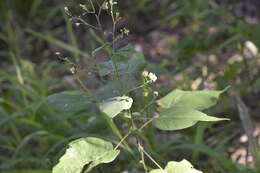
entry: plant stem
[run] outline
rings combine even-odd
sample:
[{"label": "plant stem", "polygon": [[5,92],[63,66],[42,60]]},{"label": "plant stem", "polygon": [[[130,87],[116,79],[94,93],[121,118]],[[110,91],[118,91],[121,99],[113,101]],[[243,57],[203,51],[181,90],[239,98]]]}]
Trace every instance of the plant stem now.
[{"label": "plant stem", "polygon": [[138,148],[141,155],[141,161],[145,171],[145,173],[147,173],[147,167],[145,163],[144,154],[140,148],[141,146],[142,145],[138,144]]},{"label": "plant stem", "polygon": [[142,131],[143,127],[144,128],[149,124],[156,118],[154,116],[153,118],[149,120],[138,129],[138,131]]},{"label": "plant stem", "polygon": [[125,140],[132,132],[132,130],[130,130],[120,141],[114,149],[115,151]]},{"label": "plant stem", "polygon": [[140,146],[138,146],[141,151],[155,164],[159,169],[163,170],[163,168],[152,158],[153,157],[149,155],[140,144],[141,143],[137,144]]},{"label": "plant stem", "polygon": [[84,85],[81,79],[80,79],[78,75],[76,75],[76,79],[77,81],[80,85],[86,92],[88,95],[91,95],[91,93],[89,89]]}]

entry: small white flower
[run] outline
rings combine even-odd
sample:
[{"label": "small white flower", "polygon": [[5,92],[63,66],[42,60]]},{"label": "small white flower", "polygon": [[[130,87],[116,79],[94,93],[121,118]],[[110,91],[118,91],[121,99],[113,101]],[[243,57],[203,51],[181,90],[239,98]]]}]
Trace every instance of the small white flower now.
[{"label": "small white flower", "polygon": [[142,74],[143,77],[148,77],[149,73],[148,71],[143,71]]},{"label": "small white flower", "polygon": [[75,23],[76,26],[80,26],[82,24],[80,23]]},{"label": "small white flower", "polygon": [[82,8],[85,8],[85,5],[81,4],[78,5]]},{"label": "small white flower", "polygon": [[258,54],[258,49],[256,45],[252,42],[250,41],[246,41],[245,44],[245,46],[254,56]]},{"label": "small white flower", "polygon": [[149,79],[153,82],[155,82],[157,80],[157,76],[155,74],[150,72],[148,76]]},{"label": "small white flower", "polygon": [[109,2],[104,2],[101,7],[102,9],[107,10],[109,8],[108,3]]}]

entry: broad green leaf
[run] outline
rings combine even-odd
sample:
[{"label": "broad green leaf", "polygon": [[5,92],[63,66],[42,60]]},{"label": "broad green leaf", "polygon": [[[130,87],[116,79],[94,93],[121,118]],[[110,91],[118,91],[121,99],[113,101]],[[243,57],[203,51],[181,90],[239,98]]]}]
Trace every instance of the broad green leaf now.
[{"label": "broad green leaf", "polygon": [[101,76],[105,76],[115,71],[115,67],[112,61],[110,61],[112,60],[100,63],[99,68],[100,66],[99,75]]},{"label": "broad green leaf", "polygon": [[108,75],[117,71],[120,75],[126,75],[138,73],[140,70],[141,72],[142,67],[144,67],[145,61],[144,55],[140,52],[136,51],[131,45],[127,45],[129,46],[124,47],[116,52],[111,58],[111,60],[109,61],[104,62],[100,64],[100,68],[99,72],[100,76],[104,76]]},{"label": "broad green leaf", "polygon": [[47,103],[48,103],[52,106],[58,110],[62,112],[76,112],[81,111],[87,108],[91,101],[90,102],[90,97],[85,94],[84,92],[78,91],[68,91],[64,92],[58,93],[48,96],[47,99]]},{"label": "broad green leaf", "polygon": [[155,169],[149,172],[150,173],[202,173],[202,172],[195,169],[193,167],[188,161],[184,159],[185,160],[179,161],[181,162],[172,161],[168,162],[168,163],[164,170],[160,169]]},{"label": "broad green leaf", "polygon": [[217,100],[219,97],[221,93],[225,92],[228,88],[228,87],[223,90],[219,91],[211,91],[207,90],[199,91],[183,91],[178,89],[174,90],[164,97],[158,100],[157,101],[157,102],[160,106],[164,108],[168,108],[174,106],[189,108],[200,110],[206,109],[216,104]]},{"label": "broad green leaf", "polygon": [[125,47],[123,47],[116,52],[116,54],[121,56],[130,57],[137,52],[131,44],[126,45]]},{"label": "broad green leaf", "polygon": [[216,121],[227,120],[229,119],[222,118],[218,118],[210,116],[207,115],[201,112],[194,109],[183,107],[178,107],[174,106],[174,107],[167,108],[163,108],[160,113],[160,115],[154,122],[155,126],[160,129],[163,130],[175,130],[187,128],[194,125],[195,124],[199,121]]},{"label": "broad green leaf", "polygon": [[51,171],[47,170],[16,170],[11,172],[9,173],[51,173]]},{"label": "broad green leaf", "polygon": [[102,102],[99,107],[101,111],[107,115],[111,118],[113,118],[117,115],[124,110],[127,110],[131,108],[133,101],[134,100],[130,97],[126,96],[122,96],[120,97],[116,97],[110,98]]},{"label": "broad green leaf", "polygon": [[105,85],[104,85],[94,92],[93,96],[95,99],[96,100],[100,102],[110,98],[118,96],[123,95],[129,91],[139,86],[141,84],[132,76],[130,76],[126,75],[121,78],[120,81],[116,80],[112,80],[110,81]]},{"label": "broad green leaf", "polygon": [[89,165],[87,170],[89,171],[93,168],[101,163],[109,163],[111,162],[116,158],[120,151],[118,150],[113,150],[105,153],[103,153],[105,154],[101,156],[96,159]]},{"label": "broad green leaf", "polygon": [[64,155],[60,158],[59,162],[53,169],[53,173],[81,173],[81,172],[85,165],[90,164],[87,168],[88,172],[89,171],[94,167],[102,163],[107,163],[111,162],[116,158],[120,151],[118,150],[113,150],[113,146],[111,143],[98,138],[90,137],[86,137],[88,138],[81,138],[74,141],[69,144],[69,148],[66,151]]},{"label": "broad green leaf", "polygon": [[167,166],[165,168],[166,172],[169,173],[202,173],[202,172],[195,169],[193,167],[188,161],[184,159],[185,160],[179,161],[181,162],[172,161],[168,162]]},{"label": "broad green leaf", "polygon": [[164,170],[160,169],[155,169],[153,170],[152,170],[148,173],[168,173]]}]

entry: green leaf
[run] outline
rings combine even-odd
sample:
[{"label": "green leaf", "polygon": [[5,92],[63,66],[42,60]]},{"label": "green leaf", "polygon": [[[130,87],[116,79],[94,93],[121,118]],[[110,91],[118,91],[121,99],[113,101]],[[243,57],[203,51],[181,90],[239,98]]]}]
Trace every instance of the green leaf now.
[{"label": "green leaf", "polygon": [[141,84],[132,76],[124,76],[119,80],[121,81],[115,80],[111,80],[105,85],[104,85],[94,92],[93,97],[96,100],[100,102],[110,98],[118,96],[123,95],[129,91],[139,86]]},{"label": "green leaf", "polygon": [[216,104],[217,100],[219,97],[221,93],[225,92],[228,88],[228,87],[223,90],[219,91],[211,91],[207,90],[201,91],[183,91],[178,89],[174,90],[164,97],[158,100],[157,101],[157,102],[160,106],[164,108],[168,108],[172,106],[176,106],[181,107],[191,108],[195,109],[200,110],[206,109]]},{"label": "green leaf", "polygon": [[165,169],[167,172],[168,173],[202,173],[202,172],[195,169],[193,167],[188,161],[184,159],[185,160],[179,161],[181,162],[172,161],[168,162],[167,167],[166,165]]},{"label": "green leaf", "polygon": [[168,173],[164,170],[160,169],[155,169],[153,170],[152,170],[148,173]]},{"label": "green leaf", "polygon": [[111,162],[116,158],[120,151],[118,150],[113,150],[113,146],[111,143],[98,138],[90,137],[86,137],[88,138],[81,138],[74,141],[69,144],[69,147],[66,151],[64,155],[60,158],[59,162],[53,169],[53,173],[81,173],[81,172],[85,166],[85,165],[90,164],[87,168],[87,172],[91,170],[94,167],[102,163],[107,163]]},{"label": "green leaf", "polygon": [[100,64],[100,68],[99,73],[100,76],[105,76],[117,71],[120,75],[126,75],[138,73],[142,68],[145,64],[145,59],[143,53],[136,51],[131,45],[127,45],[129,46],[124,47],[116,52],[111,58],[111,60],[109,61],[104,62]]},{"label": "green leaf", "polygon": [[218,118],[210,116],[207,115],[201,112],[191,108],[183,107],[178,107],[174,106],[174,107],[167,108],[163,108],[160,113],[160,116],[154,121],[154,125],[158,128],[162,130],[177,130],[187,128],[194,125],[195,124],[199,121],[216,121],[227,120],[229,119],[222,118]]},{"label": "green leaf", "polygon": [[130,97],[126,96],[121,96],[123,97],[116,97],[110,98],[102,102],[99,107],[101,111],[107,115],[111,118],[113,118],[117,115],[124,110],[127,110],[131,108],[133,101],[134,100]]},{"label": "green leaf", "polygon": [[51,171],[47,170],[16,170],[11,172],[9,173],[51,173]]},{"label": "green leaf", "polygon": [[76,112],[81,111],[87,108],[87,106],[91,103],[90,99],[91,98],[84,93],[85,92],[77,91],[68,91],[64,92],[58,93],[48,96],[47,99],[47,103],[48,103],[56,109],[62,112]]},{"label": "green leaf", "polygon": [[155,169],[149,172],[150,173],[202,173],[202,172],[195,169],[193,167],[187,160],[183,159],[183,160],[179,162],[173,161],[168,162],[168,163],[164,170],[160,169]]}]

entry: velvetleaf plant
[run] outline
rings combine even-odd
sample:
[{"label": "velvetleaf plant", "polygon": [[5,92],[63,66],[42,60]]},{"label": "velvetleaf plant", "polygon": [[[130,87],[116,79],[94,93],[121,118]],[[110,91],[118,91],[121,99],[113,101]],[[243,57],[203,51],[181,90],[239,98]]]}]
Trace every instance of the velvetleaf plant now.
[{"label": "velvetleaf plant", "polygon": [[[109,163],[115,160],[121,152],[118,148],[122,148],[134,156],[134,150],[139,151],[140,157],[138,157],[143,168],[146,173],[202,173],[194,168],[186,159],[179,162],[173,161],[169,161],[165,168],[162,168],[150,154],[146,151],[139,134],[148,126],[154,126],[159,129],[169,131],[182,129],[190,127],[201,121],[219,121],[228,119],[212,117],[202,112],[203,110],[207,109],[216,104],[219,97],[226,89],[219,91],[186,91],[175,89],[162,98],[158,99],[159,93],[153,89],[152,84],[156,82],[157,77],[154,73],[144,70],[145,64],[145,59],[143,54],[137,51],[130,45],[117,49],[114,47],[116,42],[129,34],[129,30],[125,28],[121,29],[119,34],[116,36],[116,24],[121,19],[120,14],[114,9],[117,2],[113,0],[105,1],[101,4],[96,4],[91,0],[84,4],[79,5],[84,12],[81,16],[74,16],[70,11],[68,7],[63,8],[67,14],[77,26],[84,25],[88,27],[91,31],[95,30],[102,35],[100,39],[101,46],[91,52],[90,58],[95,58],[100,51],[105,51],[110,59],[107,61],[97,64],[98,69],[97,73],[102,78],[113,79],[112,82],[108,80],[103,88],[94,91],[90,91],[77,74],[80,68],[77,62],[73,62],[68,58],[64,58],[71,66],[70,71],[85,91],[68,91],[52,95],[47,98],[47,101],[58,110],[70,112],[72,114],[79,111],[85,110],[89,105],[97,107],[116,137],[120,138],[116,146],[110,142],[100,138],[92,137],[79,138],[69,143],[64,155],[60,157],[59,161],[53,168],[52,173],[85,173],[89,172],[95,167],[103,163]],[[104,29],[100,22],[100,18],[103,11],[110,15],[112,22],[112,30],[110,33],[112,40],[110,42],[104,39]],[[128,123],[129,131],[123,136],[113,119],[120,118]],[[94,15],[97,21],[97,26],[92,25],[83,19],[84,15]],[[134,136],[136,140],[134,144],[127,141],[130,136]],[[156,169],[151,169],[147,164],[148,160],[153,163]],[[134,105],[140,102],[141,106]],[[140,123],[140,118],[145,120]],[[61,57],[60,53],[56,54]],[[142,93],[140,97],[140,90]]]}]

